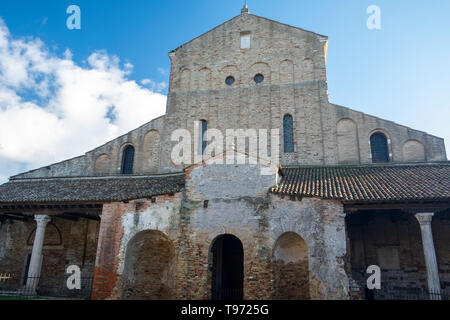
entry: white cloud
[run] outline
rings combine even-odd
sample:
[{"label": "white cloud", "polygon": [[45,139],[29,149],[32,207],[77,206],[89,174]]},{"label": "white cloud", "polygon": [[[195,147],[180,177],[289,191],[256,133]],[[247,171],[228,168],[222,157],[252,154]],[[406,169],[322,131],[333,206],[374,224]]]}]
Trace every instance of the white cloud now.
[{"label": "white cloud", "polygon": [[[7,176],[82,154],[99,145],[139,126],[163,114],[165,110],[166,97],[160,93],[162,85],[148,79],[148,89],[127,78],[134,66],[128,62],[122,65],[118,57],[110,55],[103,51],[93,52],[88,58],[86,67],[79,66],[72,59],[72,52],[67,49],[61,57],[53,53],[38,39],[19,39],[12,36],[0,17],[0,165],[0,183],[4,182]],[[114,113],[111,118],[111,109]]]},{"label": "white cloud", "polygon": [[168,70],[166,68],[158,67],[157,70],[161,75],[165,76],[169,74]]},{"label": "white cloud", "polygon": [[142,85],[146,86],[147,87],[152,91],[156,91],[156,92],[160,93],[165,89],[167,88],[167,83],[163,81],[161,82],[156,82],[150,79],[145,78],[140,81]]}]

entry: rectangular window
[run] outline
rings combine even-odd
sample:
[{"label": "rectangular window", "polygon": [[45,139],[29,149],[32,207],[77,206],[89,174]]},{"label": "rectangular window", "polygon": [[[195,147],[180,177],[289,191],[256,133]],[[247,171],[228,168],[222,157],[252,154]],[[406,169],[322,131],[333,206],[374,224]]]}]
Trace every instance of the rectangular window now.
[{"label": "rectangular window", "polygon": [[250,32],[244,32],[242,33],[241,34],[241,49],[249,49],[251,45],[251,39]]}]

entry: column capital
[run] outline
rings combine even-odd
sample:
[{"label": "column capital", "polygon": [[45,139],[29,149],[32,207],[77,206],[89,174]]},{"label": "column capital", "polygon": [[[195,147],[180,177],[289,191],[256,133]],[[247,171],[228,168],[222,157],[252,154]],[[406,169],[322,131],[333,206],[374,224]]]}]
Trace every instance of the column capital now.
[{"label": "column capital", "polygon": [[37,223],[37,226],[40,227],[44,227],[48,224],[47,223],[51,221],[51,218],[47,215],[35,215],[34,218]]},{"label": "column capital", "polygon": [[434,213],[418,213],[414,215],[418,221],[420,225],[430,225],[433,217],[434,215]]}]

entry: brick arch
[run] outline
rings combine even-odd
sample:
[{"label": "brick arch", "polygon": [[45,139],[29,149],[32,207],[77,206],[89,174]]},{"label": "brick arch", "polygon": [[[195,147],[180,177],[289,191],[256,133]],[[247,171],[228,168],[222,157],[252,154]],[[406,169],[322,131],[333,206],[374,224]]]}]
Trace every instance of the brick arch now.
[{"label": "brick arch", "polygon": [[244,249],[242,241],[234,235],[227,233],[215,237],[211,242],[209,249],[209,264],[211,287],[211,296],[213,300],[242,300],[244,292]]},{"label": "brick arch", "polygon": [[403,161],[412,161],[410,162],[417,161],[426,161],[426,157],[424,144],[421,142],[417,140],[408,140],[403,144],[402,151],[403,157]]},{"label": "brick arch", "polygon": [[160,154],[160,136],[159,131],[155,130],[149,130],[144,137],[143,149],[142,170],[144,172],[148,172],[155,171],[159,168]]},{"label": "brick arch", "polygon": [[198,71],[198,76],[196,80],[196,89],[199,90],[211,90],[212,73],[210,69],[206,67],[204,67]]},{"label": "brick arch", "polygon": [[146,230],[138,233],[128,242],[126,250],[124,268],[122,276],[122,286],[121,299],[152,300],[169,300],[175,298],[174,285],[174,281],[176,265],[176,258],[175,249],[173,243],[165,234],[160,231],[154,230]]},{"label": "brick arch", "polygon": [[105,154],[102,154],[98,156],[95,162],[94,171],[94,173],[99,174],[105,174],[110,173],[111,169],[111,159],[109,155]]},{"label": "brick arch", "polygon": [[357,124],[351,118],[345,118],[338,121],[336,131],[337,129],[337,139],[338,155],[338,159],[339,163],[357,163],[360,161],[359,154],[359,148],[357,128]]},{"label": "brick arch", "polygon": [[[46,227],[45,234],[44,242],[43,246],[59,246],[63,244],[63,240],[62,237],[61,232],[57,226],[52,222],[49,222]],[[34,227],[34,228],[30,233],[27,239],[27,245],[29,246],[33,246],[35,237],[36,227]]]},{"label": "brick arch", "polygon": [[302,81],[314,81],[315,79],[315,71],[314,62],[313,60],[309,58],[305,58],[302,62],[302,66],[301,70],[300,79]]},{"label": "brick arch", "polygon": [[265,85],[267,85],[271,83],[271,72],[269,64],[265,62],[256,62],[249,68],[248,79],[249,80],[247,80],[250,85],[254,85],[255,84],[254,80],[254,76],[257,74],[262,74],[264,77],[264,81],[260,84]]},{"label": "brick arch", "polygon": [[[370,132],[369,137],[370,148],[371,152],[371,156],[372,162],[388,162],[392,161],[392,156],[391,158],[392,153],[392,149],[390,136],[387,130],[381,129],[375,129]],[[376,135],[380,137],[384,136],[386,141],[386,146],[381,148],[381,147],[373,144],[373,141],[374,143]],[[376,159],[380,157],[380,153],[382,158],[385,153],[387,153],[386,159]],[[374,152],[376,153],[378,154],[374,154]]]},{"label": "brick arch", "polygon": [[191,70],[186,68],[187,69],[182,70],[181,75],[180,73],[179,87],[180,91],[190,91],[191,89]]},{"label": "brick arch", "polygon": [[274,299],[281,300],[306,300],[310,299],[310,284],[309,267],[308,248],[306,243],[296,232],[285,232],[276,240],[273,251],[272,265],[274,276]]},{"label": "brick arch", "polygon": [[219,82],[217,86],[219,88],[225,88],[229,87],[226,85],[225,81],[228,76],[230,76],[234,77],[235,81],[232,87],[239,86],[241,83],[241,76],[238,68],[234,65],[227,65],[220,70],[220,75],[218,80]]},{"label": "brick arch", "polygon": [[129,147],[133,147],[134,149],[133,166],[133,170],[135,170],[136,166],[135,167],[136,161],[136,156],[137,156],[136,152],[136,148],[134,144],[130,142],[127,142],[122,144],[119,150],[119,172],[122,172],[124,161],[124,157],[123,159],[125,148]]},{"label": "brick arch", "polygon": [[294,82],[294,65],[292,61],[287,59],[280,62],[280,72],[279,79],[280,84],[290,84]]}]

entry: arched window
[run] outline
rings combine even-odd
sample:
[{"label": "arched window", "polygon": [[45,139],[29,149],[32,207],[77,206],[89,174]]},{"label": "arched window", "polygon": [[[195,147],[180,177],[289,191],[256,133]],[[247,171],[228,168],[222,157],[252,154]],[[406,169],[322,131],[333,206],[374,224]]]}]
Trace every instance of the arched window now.
[{"label": "arched window", "polygon": [[203,154],[206,148],[206,137],[207,125],[207,121],[205,120],[201,120],[201,138],[202,154]]},{"label": "arched window", "polygon": [[122,159],[121,174],[133,174],[134,151],[134,146],[128,145],[124,148]]},{"label": "arched window", "polygon": [[370,138],[372,161],[374,163],[382,163],[389,162],[389,157],[388,142],[386,137],[383,133],[379,132],[375,132],[377,133],[372,134]]},{"label": "arched window", "polygon": [[284,143],[284,152],[286,153],[290,153],[294,152],[294,147],[293,126],[293,119],[291,115],[287,114],[284,117],[283,121]]}]

